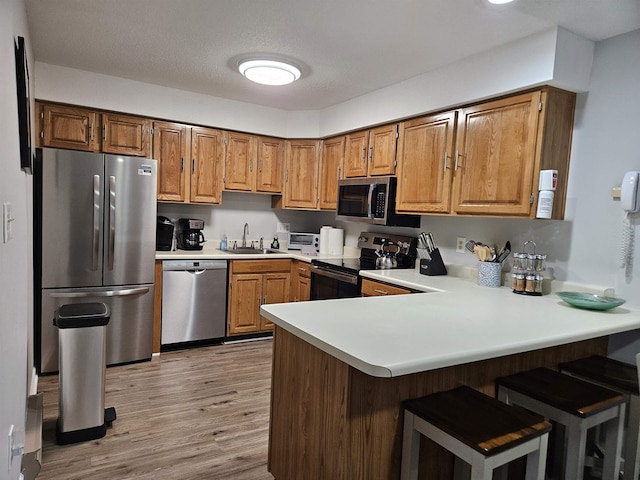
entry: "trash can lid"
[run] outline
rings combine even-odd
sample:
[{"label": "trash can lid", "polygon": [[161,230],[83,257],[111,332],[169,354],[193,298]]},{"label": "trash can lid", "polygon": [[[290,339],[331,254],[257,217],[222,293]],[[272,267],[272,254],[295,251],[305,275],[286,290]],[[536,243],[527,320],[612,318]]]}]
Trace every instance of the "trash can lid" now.
[{"label": "trash can lid", "polygon": [[67,304],[61,306],[56,310],[53,322],[58,328],[77,328],[99,326],[103,326],[108,324],[110,317],[110,311],[106,304],[99,302]]}]

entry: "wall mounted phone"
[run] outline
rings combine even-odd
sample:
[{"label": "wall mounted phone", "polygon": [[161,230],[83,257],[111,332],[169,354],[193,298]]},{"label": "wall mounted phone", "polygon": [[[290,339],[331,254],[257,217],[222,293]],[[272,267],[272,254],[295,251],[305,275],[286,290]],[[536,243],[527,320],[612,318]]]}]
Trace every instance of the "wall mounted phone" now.
[{"label": "wall mounted phone", "polygon": [[639,188],[640,172],[636,171],[630,171],[625,173],[621,187],[621,205],[624,210],[630,213],[636,213],[640,212],[640,190]]},{"label": "wall mounted phone", "polygon": [[639,186],[640,178],[640,171],[630,171],[625,173],[621,187],[621,194],[620,198],[622,207],[625,211],[625,217],[623,221],[623,227],[621,240],[620,259],[620,268],[626,268],[628,276],[633,264],[634,238],[634,230],[628,214],[640,212],[640,190]]}]

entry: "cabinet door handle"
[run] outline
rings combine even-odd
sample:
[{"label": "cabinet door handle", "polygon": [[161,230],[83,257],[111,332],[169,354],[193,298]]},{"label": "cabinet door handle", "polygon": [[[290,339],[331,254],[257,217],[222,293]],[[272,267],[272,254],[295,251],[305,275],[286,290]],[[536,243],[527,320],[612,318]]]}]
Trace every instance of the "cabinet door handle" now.
[{"label": "cabinet door handle", "polygon": [[254,171],[253,170],[253,158],[250,158],[250,172]]},{"label": "cabinet door handle", "polygon": [[195,159],[196,158],[192,159],[192,173],[195,173],[196,169],[196,163]]},{"label": "cabinet door handle", "polygon": [[374,292],[378,293],[382,295],[388,295],[389,293],[389,292],[382,290],[378,289],[374,289]]},{"label": "cabinet door handle", "polygon": [[263,162],[262,157],[259,161],[259,171],[262,172],[262,166]]},{"label": "cabinet door handle", "polygon": [[369,148],[368,161],[371,162],[372,156],[373,147],[371,146],[369,146]]},{"label": "cabinet door handle", "polygon": [[181,174],[184,170],[184,158],[181,158]]},{"label": "cabinet door handle", "polygon": [[106,129],[106,125],[103,125],[103,142],[106,142],[107,138]]},{"label": "cabinet door handle", "polygon": [[460,165],[459,161],[459,157],[464,157],[464,154],[459,153],[458,149],[457,151],[456,149],[455,158],[455,163],[454,170],[457,170]]},{"label": "cabinet door handle", "polygon": [[88,126],[89,132],[89,139],[92,140],[93,140],[93,124],[89,124],[89,128]]},{"label": "cabinet door handle", "polygon": [[447,159],[449,158],[446,151],[445,150],[444,157],[444,168],[443,170],[446,174],[447,166]]},{"label": "cabinet door handle", "polygon": [[363,146],[362,149],[362,153],[361,160],[364,162],[366,158],[366,147]]}]

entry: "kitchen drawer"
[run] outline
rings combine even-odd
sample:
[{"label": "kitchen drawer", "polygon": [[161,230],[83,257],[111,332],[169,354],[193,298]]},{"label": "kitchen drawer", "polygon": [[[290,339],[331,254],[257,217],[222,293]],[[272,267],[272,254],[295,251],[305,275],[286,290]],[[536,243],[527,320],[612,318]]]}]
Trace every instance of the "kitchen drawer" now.
[{"label": "kitchen drawer", "polygon": [[291,264],[291,259],[274,259],[272,260],[234,260],[230,261],[231,274],[244,273],[261,273],[290,272]]},{"label": "kitchen drawer", "polygon": [[293,267],[296,271],[298,276],[308,278],[310,278],[310,270],[311,266],[309,263],[302,261],[295,261],[293,265]]},{"label": "kitchen drawer", "polygon": [[363,297],[370,296],[377,296],[394,295],[409,294],[413,292],[413,290],[397,286],[371,280],[364,278],[362,281],[361,294]]}]

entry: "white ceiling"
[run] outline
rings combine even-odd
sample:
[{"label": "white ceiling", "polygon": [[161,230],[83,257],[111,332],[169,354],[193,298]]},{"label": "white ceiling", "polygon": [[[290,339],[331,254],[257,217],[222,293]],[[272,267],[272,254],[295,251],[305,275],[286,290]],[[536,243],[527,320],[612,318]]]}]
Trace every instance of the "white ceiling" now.
[{"label": "white ceiling", "polygon": [[[101,73],[246,102],[288,110],[317,110],[342,102],[429,71],[474,54],[559,25],[576,34],[597,41],[640,28],[640,0],[517,0],[511,5],[491,6],[484,0],[25,0],[35,61]],[[302,69],[302,78],[294,84],[283,87],[270,87],[253,84],[239,75],[236,66],[238,58],[255,53],[277,54],[294,60]]]}]

